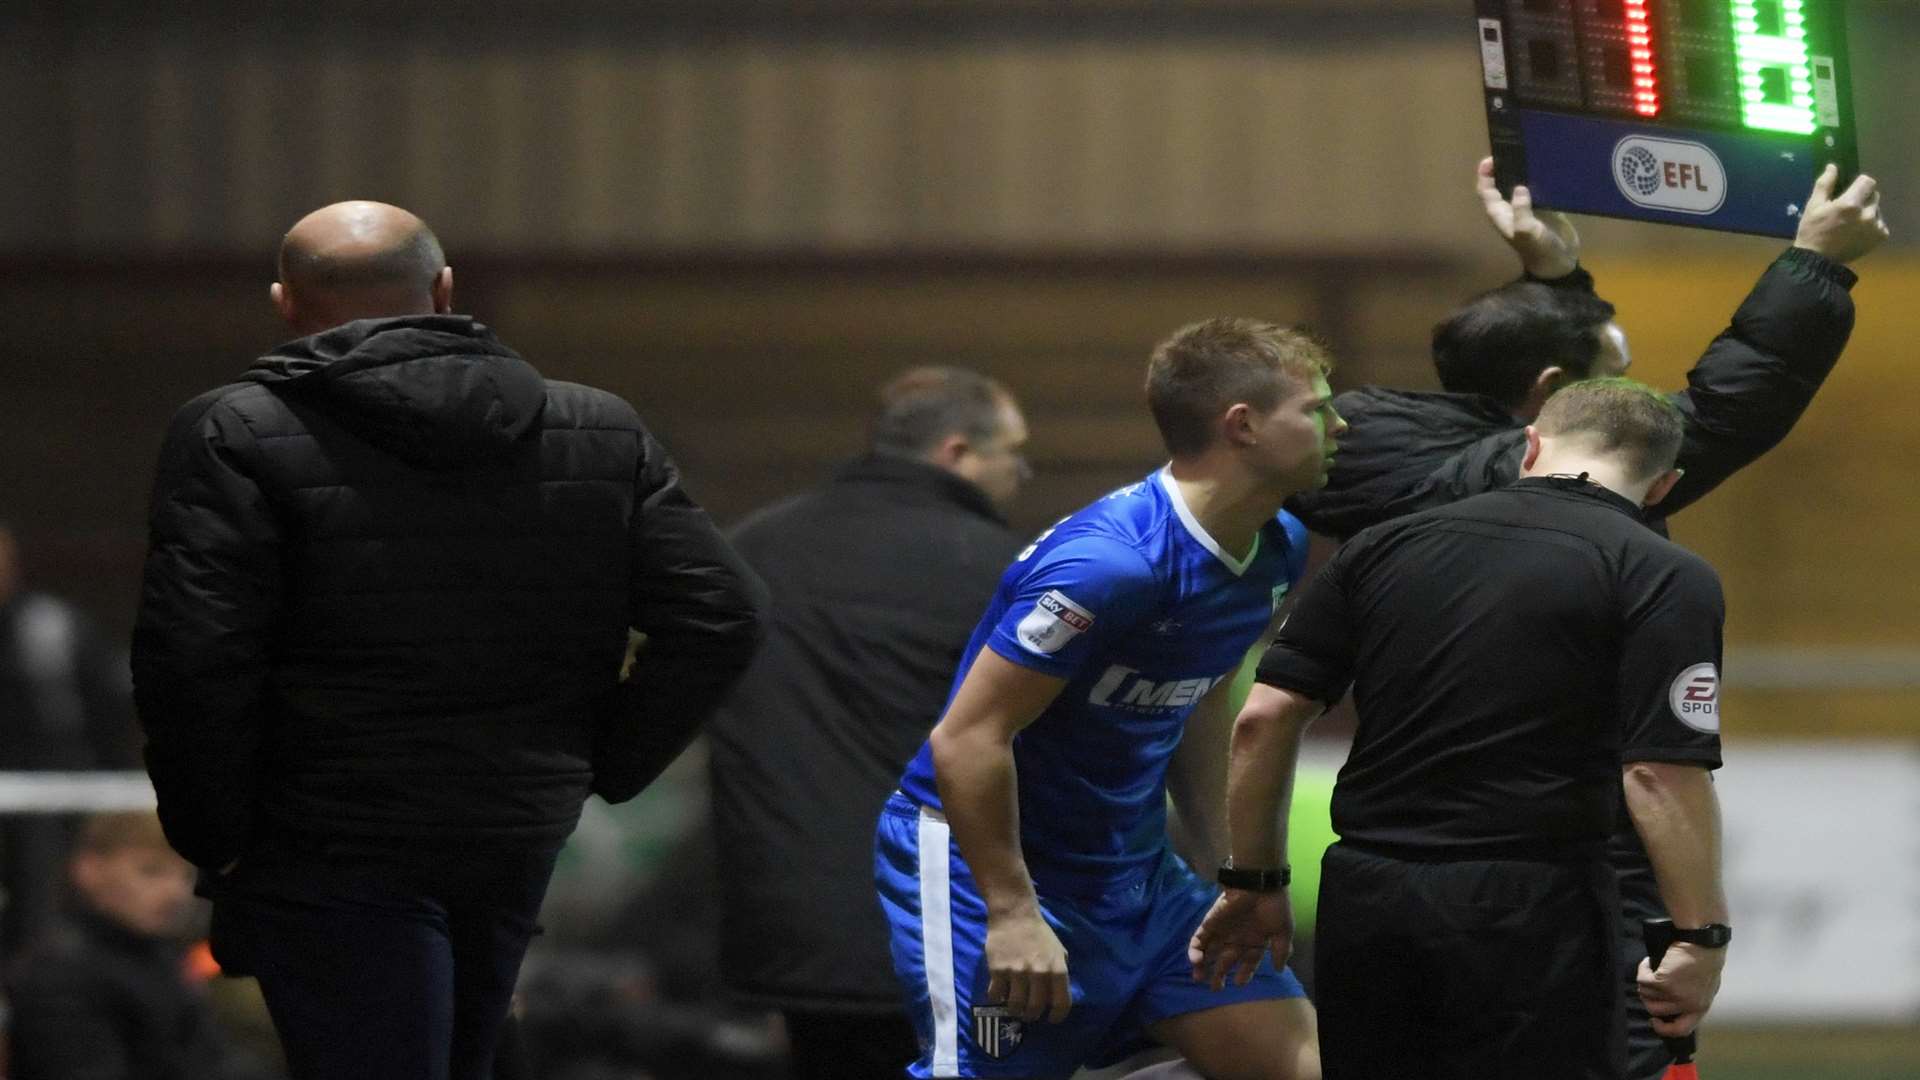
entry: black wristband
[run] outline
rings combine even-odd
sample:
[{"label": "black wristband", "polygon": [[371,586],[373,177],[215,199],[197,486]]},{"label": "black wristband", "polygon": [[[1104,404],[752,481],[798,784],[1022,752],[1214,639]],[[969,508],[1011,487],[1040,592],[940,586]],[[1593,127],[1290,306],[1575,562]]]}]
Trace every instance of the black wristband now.
[{"label": "black wristband", "polygon": [[1672,933],[1673,940],[1708,948],[1725,948],[1731,941],[1731,928],[1725,924],[1709,923],[1697,928],[1673,928]]},{"label": "black wristband", "polygon": [[1224,887],[1248,891],[1269,893],[1279,891],[1287,887],[1291,880],[1290,867],[1284,865],[1276,869],[1236,868],[1230,856],[1219,867],[1216,877],[1218,883]]}]

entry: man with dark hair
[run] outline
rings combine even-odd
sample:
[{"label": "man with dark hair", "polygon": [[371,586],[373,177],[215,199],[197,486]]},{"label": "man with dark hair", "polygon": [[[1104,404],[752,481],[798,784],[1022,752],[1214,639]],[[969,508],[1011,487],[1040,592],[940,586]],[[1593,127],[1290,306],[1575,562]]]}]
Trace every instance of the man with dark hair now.
[{"label": "man with dark hair", "polygon": [[[1684,934],[1656,970],[1641,968],[1640,990],[1660,1035],[1688,1034],[1713,1001],[1729,935],[1720,875],[1718,816],[1709,771],[1720,764],[1716,693],[1724,609],[1718,578],[1704,561],[1643,527],[1639,516],[1674,487],[1685,417],[1671,401],[1628,379],[1581,381],[1553,396],[1526,432],[1521,479],[1506,488],[1373,527],[1347,543],[1307,588],[1260,665],[1257,685],[1233,727],[1229,814],[1232,859],[1271,866],[1285,850],[1285,813],[1300,736],[1313,717],[1352,688],[1360,725],[1332,799],[1336,843],[1324,858],[1315,964],[1326,1075],[1343,1080],[1515,1077],[1616,1080],[1626,1066],[1624,1016],[1616,986],[1613,925],[1620,901],[1605,853],[1624,780],[1630,817],[1651,856],[1660,892]],[[1239,982],[1266,953],[1286,956],[1292,927],[1286,893],[1229,889],[1193,939],[1195,976]]]},{"label": "man with dark hair", "polygon": [[967,637],[1019,543],[1000,516],[1025,477],[1026,423],[1011,394],[995,381],[963,368],[927,367],[905,372],[881,389],[866,454],[842,467],[829,483],[754,513],[729,534],[740,554],[769,584],[772,597],[768,641],[711,726],[710,761],[722,910],[721,969],[728,986],[743,1000],[780,1009],[786,1017],[795,1077],[827,1080],[898,1079],[918,1051],[887,953],[886,927],[873,896],[872,832],[883,804],[939,713]]},{"label": "man with dark hair", "polygon": [[1526,280],[1510,283],[1476,297],[1433,329],[1432,355],[1441,384],[1448,393],[1474,395],[1494,399],[1516,415],[1535,416],[1551,390],[1566,381],[1623,374],[1628,364],[1624,334],[1613,320],[1614,306],[1583,288],[1553,286],[1539,281]]},{"label": "man with dark hair", "polygon": [[[1601,317],[1611,310],[1592,296],[1592,279],[1579,265],[1579,239],[1570,221],[1558,214],[1535,215],[1526,187],[1517,187],[1510,202],[1495,187],[1490,158],[1480,164],[1478,187],[1489,221],[1520,257],[1528,280],[1489,293],[1443,322],[1434,333],[1434,356],[1447,392],[1434,394],[1367,386],[1341,394],[1335,403],[1354,425],[1326,487],[1291,499],[1288,505],[1313,531],[1342,540],[1369,526],[1505,486],[1519,477],[1526,444],[1525,427],[1556,388],[1582,378],[1620,373],[1630,361],[1620,328]],[[1838,360],[1854,325],[1853,272],[1844,265],[1872,251],[1888,237],[1875,180],[1863,174],[1836,198],[1837,171],[1829,166],[1813,187],[1792,246],[1772,263],[1689,374],[1687,388],[1670,395],[1684,420],[1678,483],[1658,504],[1643,510],[1644,522],[1664,534],[1668,516],[1703,496],[1785,438]],[[1622,823],[1613,853],[1624,903],[1619,945],[1630,1038],[1632,1080],[1658,1080],[1675,1058],[1650,1024],[1632,984],[1631,973],[1642,951],[1641,923],[1664,915],[1649,864],[1635,834]]]},{"label": "man with dark hair", "polygon": [[[1184,946],[1216,892],[1171,852],[1167,832],[1168,795],[1200,850],[1186,853],[1198,867],[1212,866],[1221,849],[1228,680],[1303,567],[1304,531],[1278,508],[1287,495],[1323,482],[1342,423],[1329,406],[1326,350],[1299,332],[1248,319],[1218,319],[1184,328],[1156,349],[1148,368],[1147,398],[1173,459],[1168,466],[1061,521],[1014,558],[966,647],[943,713],[880,815],[875,870],[898,973],[922,1047],[912,1077],[1066,1077],[1083,1065],[1110,1065],[1153,1041],[1174,1047],[1202,1074],[1221,1080],[1318,1080],[1313,1012],[1293,974],[1268,964],[1249,985],[1214,993],[1190,980]],[[1239,866],[1219,872],[1269,880],[1276,868]]]},{"label": "man with dark hair", "polygon": [[[296,1078],[488,1078],[497,1035],[554,861],[590,790],[616,801],[636,794],[678,753],[749,660],[757,638],[758,584],[681,487],[676,467],[625,402],[604,391],[547,380],[475,320],[451,314],[452,275],[424,223],[399,207],[352,201],[314,211],[287,233],[271,299],[301,338],[278,347],[232,384],[200,396],[176,414],[160,454],[133,665],[149,768],[169,841],[197,867],[213,905],[213,948],[225,969],[257,976]],[[618,679],[630,628],[647,636],[628,681]]]},{"label": "man with dark hair", "polygon": [[204,995],[188,982],[181,940],[192,899],[193,868],[169,848],[158,821],[150,811],[101,814],[85,820],[66,866],[71,901],[63,918],[47,930],[8,979],[13,1008],[10,1036],[13,1080],[232,1080],[265,1072],[226,1047]]}]

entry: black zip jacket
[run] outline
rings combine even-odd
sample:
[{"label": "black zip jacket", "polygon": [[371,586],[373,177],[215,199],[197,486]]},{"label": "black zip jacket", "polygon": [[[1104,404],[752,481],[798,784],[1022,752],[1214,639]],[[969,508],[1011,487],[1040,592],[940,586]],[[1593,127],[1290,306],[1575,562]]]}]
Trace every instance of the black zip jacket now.
[{"label": "black zip jacket", "polygon": [[[1687,388],[1671,395],[1685,416],[1685,439],[1678,462],[1686,474],[1663,501],[1647,513],[1656,527],[1780,442],[1802,414],[1841,355],[1853,328],[1854,308],[1849,290],[1857,278],[1849,269],[1810,251],[1794,248],[1783,254],[1765,271],[1724,330],[1689,372]],[[1325,488],[1294,497],[1287,507],[1315,532],[1343,540],[1371,525],[1508,485],[1518,477],[1525,444],[1524,425],[1495,399],[1480,395],[1408,391],[1368,386],[1337,395],[1334,405],[1350,425]],[[1592,291],[1592,277],[1579,270],[1549,284]]]},{"label": "black zip jacket", "polygon": [[[545,380],[482,325],[462,316],[425,316],[353,322],[282,346],[233,383],[191,401],[175,416],[160,455],[133,659],[136,705],[147,736],[146,758],[170,841],[196,865],[221,868],[256,842],[287,840],[556,847],[571,830],[590,787],[614,799],[632,795],[676,755],[752,655],[760,586],[680,487],[676,469],[624,400],[600,390]],[[626,687],[617,682],[630,625],[649,637]]]},{"label": "black zip jacket", "polygon": [[899,1012],[901,1000],[873,882],[873,836],[883,804],[941,712],[964,649],[1004,570],[1021,546],[979,488],[930,464],[869,456],[846,465],[828,484],[755,513],[729,534],[745,559],[767,580],[772,596],[766,646],[716,717],[710,733],[712,784],[722,903],[722,972],[737,995],[771,1006]]}]

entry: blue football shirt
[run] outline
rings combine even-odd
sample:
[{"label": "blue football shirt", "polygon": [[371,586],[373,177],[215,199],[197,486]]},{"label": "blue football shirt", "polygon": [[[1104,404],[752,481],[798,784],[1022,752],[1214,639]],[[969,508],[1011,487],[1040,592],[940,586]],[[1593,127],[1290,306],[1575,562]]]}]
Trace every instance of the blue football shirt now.
[{"label": "blue football shirt", "polygon": [[[1223,551],[1196,521],[1166,468],[1149,478],[1109,494],[1048,530],[1009,567],[970,642],[954,682],[955,689],[983,647],[1027,668],[1068,680],[1060,695],[1014,742],[1023,853],[1036,880],[1080,881],[1121,879],[1150,868],[1166,843],[1165,775],[1189,714],[1208,690],[1231,676],[1269,622],[1276,606],[1305,570],[1305,526],[1284,511],[1262,529],[1244,562]],[[901,792],[922,806],[940,807],[930,748],[924,744],[902,778]]]}]

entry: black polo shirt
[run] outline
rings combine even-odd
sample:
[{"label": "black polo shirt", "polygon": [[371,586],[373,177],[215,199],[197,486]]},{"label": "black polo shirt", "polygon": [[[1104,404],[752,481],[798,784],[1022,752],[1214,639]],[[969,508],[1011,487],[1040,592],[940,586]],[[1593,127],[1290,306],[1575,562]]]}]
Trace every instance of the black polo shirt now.
[{"label": "black polo shirt", "polygon": [[1600,853],[1613,825],[1622,761],[1657,760],[1719,767],[1718,682],[1725,605],[1717,576],[1704,560],[1644,528],[1631,501],[1583,478],[1541,477],[1365,530],[1344,546],[1304,592],[1259,669],[1259,681],[1333,703],[1352,685],[1360,725],[1333,797],[1333,826],[1345,842],[1451,858],[1558,857]]}]

